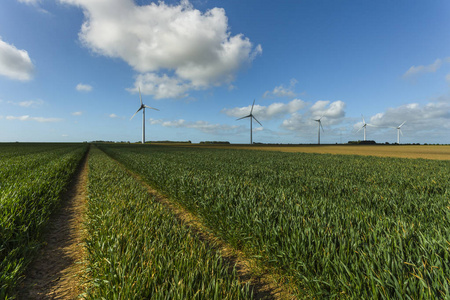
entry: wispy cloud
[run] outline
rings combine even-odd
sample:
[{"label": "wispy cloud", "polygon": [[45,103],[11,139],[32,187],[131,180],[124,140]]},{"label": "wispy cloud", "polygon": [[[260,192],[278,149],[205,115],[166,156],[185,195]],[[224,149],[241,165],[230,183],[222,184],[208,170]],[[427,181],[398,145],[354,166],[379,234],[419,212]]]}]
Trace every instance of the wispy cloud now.
[{"label": "wispy cloud", "polygon": [[[295,99],[287,103],[273,103],[268,106],[255,105],[253,109],[253,113],[258,120],[270,120],[274,119],[281,118],[287,114],[292,114],[304,108],[307,104],[303,101],[299,99]],[[221,112],[229,116],[237,118],[245,116],[249,114],[251,110],[252,105],[242,107],[238,107],[230,109],[223,108]]]},{"label": "wispy cloud", "polygon": [[38,107],[43,105],[44,103],[44,101],[39,99],[38,100],[34,100],[22,101],[18,103],[19,106],[24,107]]},{"label": "wispy cloud", "polygon": [[403,75],[403,78],[406,78],[418,75],[424,73],[433,73],[437,71],[443,64],[445,62],[450,62],[450,57],[448,57],[444,59],[436,59],[432,64],[426,65],[413,66],[408,69]]},{"label": "wispy cloud", "polygon": [[194,122],[190,121],[186,121],[182,119],[170,121],[166,121],[159,119],[150,119],[150,123],[154,125],[156,124],[160,125],[164,127],[181,128],[187,128],[196,129],[206,133],[213,134],[228,134],[231,132],[235,132],[243,127],[242,126],[236,125],[231,126],[222,124],[212,124],[206,121],[196,121]]},{"label": "wispy cloud", "polygon": [[60,118],[52,118],[36,117],[32,117],[28,115],[24,115],[22,116],[6,116],[6,120],[10,120],[11,121],[15,120],[22,121],[34,121],[43,123],[48,122],[59,122],[64,120]]},{"label": "wispy cloud", "polygon": [[112,113],[108,116],[111,118],[119,118],[119,116],[115,115],[117,114]]},{"label": "wispy cloud", "polygon": [[189,90],[203,89],[232,82],[240,68],[251,63],[263,51],[260,45],[255,46],[242,34],[232,35],[229,31],[228,20],[223,8],[212,8],[204,13],[196,9],[187,0],[183,0],[177,5],[169,5],[162,1],[151,3],[147,5],[138,5],[133,1],[106,1],[60,0],[61,2],[79,6],[83,9],[86,17],[79,36],[84,46],[101,55],[121,58],[137,71],[139,75],[132,90],[141,85],[142,92],[153,95],[157,98],[171,98],[186,97]]},{"label": "wispy cloud", "polygon": [[76,90],[82,92],[88,92],[92,91],[93,87],[91,85],[79,83],[76,87]]},{"label": "wispy cloud", "polygon": [[291,79],[290,84],[287,88],[283,85],[278,86],[273,89],[273,91],[267,91],[263,94],[263,98],[276,97],[292,97],[290,98],[296,97],[296,93],[294,91],[295,85],[299,82],[295,79]]},{"label": "wispy cloud", "polygon": [[27,81],[31,80],[33,74],[34,66],[26,50],[21,50],[17,49],[14,45],[9,44],[3,41],[0,36],[0,74],[7,77],[11,79],[22,81]]},{"label": "wispy cloud", "polygon": [[80,116],[84,113],[81,111],[75,111],[77,112],[72,112],[71,115],[76,116]]}]

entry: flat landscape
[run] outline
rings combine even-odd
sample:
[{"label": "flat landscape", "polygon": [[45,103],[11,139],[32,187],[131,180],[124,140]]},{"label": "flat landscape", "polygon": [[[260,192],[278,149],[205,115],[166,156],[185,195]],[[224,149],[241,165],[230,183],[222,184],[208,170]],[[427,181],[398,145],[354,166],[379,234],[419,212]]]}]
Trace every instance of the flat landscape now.
[{"label": "flat landscape", "polygon": [[[448,202],[450,190],[450,162],[445,159],[420,159],[378,156],[400,155],[401,149],[409,149],[409,155],[447,155],[448,146],[312,146],[254,147],[270,151],[247,151],[245,146],[146,145],[134,144],[1,144],[0,149],[2,178],[0,228],[0,299],[56,297],[68,300],[80,295],[86,299],[161,299],[308,299],[315,298],[370,299],[434,299],[450,297],[450,240],[450,211]],[[325,155],[318,153],[301,153],[300,150],[345,151],[367,155]],[[66,217],[74,200],[77,207],[71,217]],[[53,253],[63,253],[66,259],[54,260]]]},{"label": "flat landscape", "polygon": [[450,160],[450,145],[251,145],[237,145],[232,144],[228,145],[192,145],[192,147],[227,148],[253,150],[275,151],[297,153],[323,153],[330,154],[353,155],[360,155],[386,157],[417,158],[443,160]]}]

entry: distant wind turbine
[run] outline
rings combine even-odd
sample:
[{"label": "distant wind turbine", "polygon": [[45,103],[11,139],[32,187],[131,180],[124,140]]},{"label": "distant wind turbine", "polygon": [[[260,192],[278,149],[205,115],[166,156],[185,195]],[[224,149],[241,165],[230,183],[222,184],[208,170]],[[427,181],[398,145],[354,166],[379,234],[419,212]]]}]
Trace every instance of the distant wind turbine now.
[{"label": "distant wind turbine", "polygon": [[254,99],[251,109],[250,114],[246,116],[242,117],[236,120],[240,120],[246,118],[250,118],[250,144],[254,144],[252,142],[252,119],[256,119],[254,120],[259,123],[262,127],[262,124],[255,118],[253,114],[252,114],[255,101]]},{"label": "distant wind turbine", "polygon": [[142,144],[146,143],[145,142],[145,108],[153,109],[159,111],[158,109],[148,106],[144,104],[143,103],[140,90],[140,86],[139,88],[140,104],[141,104],[140,107],[133,115],[130,119],[131,120],[138,112],[142,110],[143,111],[142,128]]},{"label": "distant wind turbine", "polygon": [[363,122],[363,126],[356,132],[358,132],[362,129],[364,129],[364,141],[366,141],[366,127],[369,126],[376,127],[373,125],[369,124],[365,122],[363,115],[361,115],[362,117]]},{"label": "distant wind turbine", "polygon": [[322,131],[324,131],[321,121],[321,120],[323,116],[323,115],[318,119],[313,120],[317,122],[318,122],[318,143],[320,146],[320,130],[322,127]]},{"label": "distant wind turbine", "polygon": [[397,144],[400,144],[400,134],[403,135],[402,130],[401,132],[401,128],[406,122],[405,120],[404,122],[399,125],[400,126],[394,127],[389,127],[392,128],[397,129]]}]

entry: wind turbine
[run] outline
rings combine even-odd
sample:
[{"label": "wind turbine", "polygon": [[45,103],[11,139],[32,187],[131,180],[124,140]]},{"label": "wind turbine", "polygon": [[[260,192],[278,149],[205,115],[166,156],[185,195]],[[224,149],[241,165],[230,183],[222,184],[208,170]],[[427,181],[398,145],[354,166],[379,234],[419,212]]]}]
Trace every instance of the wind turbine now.
[{"label": "wind turbine", "polygon": [[364,141],[366,141],[366,127],[369,126],[376,127],[373,125],[369,124],[365,122],[363,115],[361,115],[362,117],[363,122],[363,126],[356,132],[358,132],[362,129],[364,129]]},{"label": "wind turbine", "polygon": [[252,119],[256,119],[254,120],[259,123],[262,127],[262,124],[255,118],[253,114],[252,114],[255,101],[254,99],[251,110],[249,115],[242,117],[236,120],[240,120],[246,118],[250,118],[250,144],[254,144],[252,142]]},{"label": "wind turbine", "polygon": [[143,104],[140,90],[140,86],[139,88],[140,104],[141,104],[140,107],[133,115],[130,119],[131,120],[138,112],[142,110],[143,111],[142,128],[142,144],[145,144],[145,108],[153,109],[159,111],[158,109],[148,106],[144,104]]},{"label": "wind turbine", "polygon": [[403,122],[403,123],[396,127],[390,127],[396,129],[397,129],[397,144],[400,144],[400,134],[403,135],[401,129],[401,128],[405,123],[406,121]]},{"label": "wind turbine", "polygon": [[317,122],[318,122],[318,143],[320,146],[320,130],[322,127],[322,131],[324,131],[323,127],[321,123],[321,118],[322,120],[323,115],[318,119],[313,120]]}]

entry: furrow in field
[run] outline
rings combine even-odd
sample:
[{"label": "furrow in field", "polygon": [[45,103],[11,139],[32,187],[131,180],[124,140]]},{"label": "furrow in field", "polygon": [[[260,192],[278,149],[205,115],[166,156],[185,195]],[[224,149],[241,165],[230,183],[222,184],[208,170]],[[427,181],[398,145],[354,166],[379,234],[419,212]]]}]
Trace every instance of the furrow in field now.
[{"label": "furrow in field", "polygon": [[57,211],[49,222],[48,228],[45,234],[45,245],[41,250],[36,259],[30,266],[27,271],[18,296],[19,299],[76,299],[81,292],[80,283],[80,278],[82,270],[84,253],[83,244],[83,230],[82,225],[83,219],[86,209],[86,190],[88,170],[88,154],[86,154],[77,170],[73,180],[61,201],[62,207]]}]

